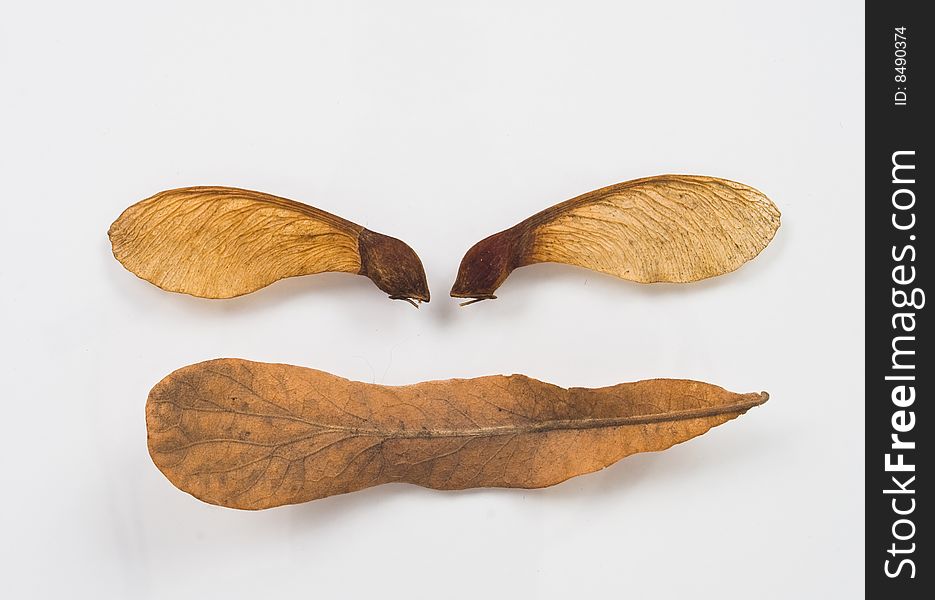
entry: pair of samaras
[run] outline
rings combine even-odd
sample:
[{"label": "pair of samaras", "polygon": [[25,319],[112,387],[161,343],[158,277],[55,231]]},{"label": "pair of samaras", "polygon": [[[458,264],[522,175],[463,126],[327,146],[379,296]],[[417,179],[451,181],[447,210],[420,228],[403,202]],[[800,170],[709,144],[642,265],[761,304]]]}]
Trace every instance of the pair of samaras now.
[{"label": "pair of samaras", "polygon": [[[665,175],[634,180],[599,189],[553,206],[475,244],[463,258],[450,296],[478,300],[495,298],[494,293],[515,268],[545,261],[571,264],[642,283],[695,281],[733,271],[765,249],[780,225],[780,212],[765,195],[749,186],[708,176]],[[115,257],[130,271],[164,289],[209,298],[227,298],[246,294],[288,277],[327,272],[348,272],[366,276],[391,297],[415,304],[431,299],[420,257],[407,244],[306,204],[254,191],[222,187],[192,187],[161,192],[128,208],[108,230]]]}]

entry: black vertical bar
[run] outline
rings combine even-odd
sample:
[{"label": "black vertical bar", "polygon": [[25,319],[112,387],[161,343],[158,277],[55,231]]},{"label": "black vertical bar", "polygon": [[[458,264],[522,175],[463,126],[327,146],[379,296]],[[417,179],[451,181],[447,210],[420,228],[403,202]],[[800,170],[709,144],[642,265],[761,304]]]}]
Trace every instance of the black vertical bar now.
[{"label": "black vertical bar", "polygon": [[931,332],[925,295],[931,281],[931,220],[930,145],[933,105],[927,79],[931,76],[930,43],[935,23],[922,17],[923,3],[870,0],[866,5],[865,48],[866,115],[865,182],[866,247],[865,270],[866,514],[865,571],[867,598],[922,599],[922,588],[934,589],[935,567],[924,558],[929,556],[931,499],[918,490],[933,483],[925,468],[921,455],[933,452],[932,412],[927,406],[933,401],[935,369],[931,354],[923,350]]}]

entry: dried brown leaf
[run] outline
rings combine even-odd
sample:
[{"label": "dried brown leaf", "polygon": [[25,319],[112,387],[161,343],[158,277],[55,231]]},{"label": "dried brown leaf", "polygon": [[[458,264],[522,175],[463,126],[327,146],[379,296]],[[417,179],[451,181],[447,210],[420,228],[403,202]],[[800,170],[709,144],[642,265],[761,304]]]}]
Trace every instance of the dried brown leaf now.
[{"label": "dried brown leaf", "polygon": [[191,187],[161,192],[128,208],[113,224],[109,231],[115,257],[130,271],[164,289],[207,298],[229,298],[255,291],[283,278],[326,272],[348,272],[366,276],[393,299],[429,302],[429,293],[421,261],[412,249],[400,240],[373,232],[340,217],[301,203],[258,192],[224,187]]},{"label": "dried brown leaf", "polygon": [[154,462],[174,485],[206,502],[241,509],[261,509],[316,499],[390,482],[405,482],[442,490],[482,487],[540,488],[603,468],[633,453],[666,449],[736,417],[767,400],[767,393],[737,394],[709,384],[685,380],[654,379],[594,389],[563,388],[520,375],[432,381],[399,387],[354,382],[313,369],[232,359],[218,359],[185,367],[164,378],[150,393],[146,409],[149,449]]},{"label": "dried brown leaf", "polygon": [[596,190],[546,209],[510,228],[478,242],[464,256],[450,296],[459,298],[492,299],[495,291],[515,268],[542,262],[568,263],[637,282],[690,282],[733,271],[758,254],[772,239],[780,224],[780,213],[774,204],[762,193],[746,185],[718,178],[686,175],[663,175],[630,181]]}]

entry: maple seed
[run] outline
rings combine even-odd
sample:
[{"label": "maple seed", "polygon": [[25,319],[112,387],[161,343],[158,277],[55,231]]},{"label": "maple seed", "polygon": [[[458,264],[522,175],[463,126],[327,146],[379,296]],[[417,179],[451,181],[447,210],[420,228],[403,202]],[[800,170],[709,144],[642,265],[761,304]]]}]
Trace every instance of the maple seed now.
[{"label": "maple seed", "polygon": [[192,187],[161,192],[126,209],[108,230],[115,257],[131,272],[163,289],[208,298],[229,298],[252,292],[284,278],[326,272],[346,272],[366,276],[393,299],[405,300],[418,308],[418,302],[428,302],[430,297],[423,266],[415,252],[402,241],[370,230],[337,216],[301,203],[254,191],[221,187]]},{"label": "maple seed", "polygon": [[780,224],[780,213],[774,204],[762,193],[746,185],[718,178],[687,175],[662,175],[625,182],[593,191],[543,210],[512,227],[482,240],[469,249],[463,258],[450,295],[456,298],[471,298],[477,301],[496,298],[494,292],[516,268],[543,262],[556,262],[579,266],[640,283],[696,281],[732,271],[757,255],[772,239]]},{"label": "maple seed", "polygon": [[185,367],[167,376],[151,390],[146,407],[149,452],[155,464],[175,486],[206,502],[239,509],[260,509],[308,501],[391,482],[404,482],[444,490],[484,487],[541,488],[603,468],[633,453],[662,450],[701,434],[767,401],[767,393],[736,394],[714,385],[689,380],[655,379],[600,388],[563,388],[519,375],[433,381],[398,387],[355,382],[308,368],[221,358]]}]

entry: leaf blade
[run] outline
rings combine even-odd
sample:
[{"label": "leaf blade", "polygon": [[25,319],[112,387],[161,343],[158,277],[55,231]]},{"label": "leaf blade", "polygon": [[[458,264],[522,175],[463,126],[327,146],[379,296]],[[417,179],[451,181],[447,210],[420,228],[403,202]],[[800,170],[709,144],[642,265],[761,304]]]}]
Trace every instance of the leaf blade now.
[{"label": "leaf blade", "polygon": [[311,500],[395,481],[439,489],[461,489],[471,487],[543,487],[608,466],[631,453],[663,449],[696,436],[766,401],[760,394],[733,394],[716,386],[684,380],[651,380],[596,389],[562,388],[521,376],[495,376],[464,380],[431,381],[397,388],[354,382],[311,369],[222,358],[179,369],[154,387],[146,404],[150,454],[157,466],[177,487],[205,501],[234,508],[258,509]]}]

